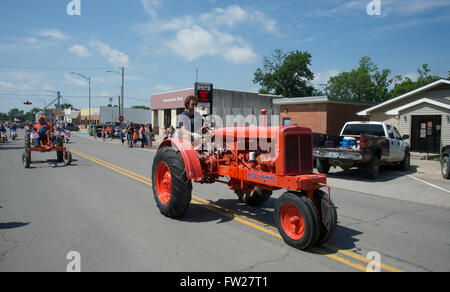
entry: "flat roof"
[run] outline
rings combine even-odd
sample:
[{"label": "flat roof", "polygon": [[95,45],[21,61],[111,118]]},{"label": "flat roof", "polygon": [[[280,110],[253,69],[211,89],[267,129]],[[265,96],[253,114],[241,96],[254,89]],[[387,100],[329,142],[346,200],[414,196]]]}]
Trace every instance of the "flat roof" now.
[{"label": "flat roof", "polygon": [[361,101],[347,100],[343,100],[327,97],[329,96],[311,96],[309,97],[300,97],[290,98],[274,99],[273,102],[274,104],[278,104],[282,105],[287,104],[294,104],[315,103],[328,103],[326,102],[341,103],[362,104],[374,104],[372,103],[365,102]]}]

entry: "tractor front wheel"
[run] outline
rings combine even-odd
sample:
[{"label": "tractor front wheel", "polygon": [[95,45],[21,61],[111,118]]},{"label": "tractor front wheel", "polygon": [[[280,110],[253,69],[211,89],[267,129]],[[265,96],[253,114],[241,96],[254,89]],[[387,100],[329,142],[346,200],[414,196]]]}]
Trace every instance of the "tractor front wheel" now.
[{"label": "tractor front wheel", "polygon": [[306,196],[301,193],[286,192],[278,199],[275,205],[275,222],[280,234],[285,242],[289,245],[302,250],[313,246],[316,242],[320,233],[320,226],[318,214],[313,202]]},{"label": "tractor front wheel", "polygon": [[168,217],[173,218],[183,215],[188,208],[191,200],[192,186],[191,181],[187,179],[185,167],[180,151],[176,150],[171,147],[164,147],[159,149],[154,160],[152,170],[152,186],[155,200],[159,209],[162,214]]},{"label": "tractor front wheel", "polygon": [[320,245],[328,241],[334,233],[336,229],[337,225],[337,215],[336,208],[332,200],[328,201],[328,194],[320,190],[317,190],[314,194],[314,202],[317,207],[320,208],[319,214],[321,227],[319,236],[317,240],[316,245]]}]

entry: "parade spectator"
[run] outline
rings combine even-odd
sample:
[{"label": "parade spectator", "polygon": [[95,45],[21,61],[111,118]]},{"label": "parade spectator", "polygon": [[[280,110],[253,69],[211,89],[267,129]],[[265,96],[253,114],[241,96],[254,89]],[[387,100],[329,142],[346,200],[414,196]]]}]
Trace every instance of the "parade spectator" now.
[{"label": "parade spectator", "polygon": [[166,125],[164,128],[163,135],[164,136],[163,140],[164,140],[168,139],[170,134],[168,129]]}]

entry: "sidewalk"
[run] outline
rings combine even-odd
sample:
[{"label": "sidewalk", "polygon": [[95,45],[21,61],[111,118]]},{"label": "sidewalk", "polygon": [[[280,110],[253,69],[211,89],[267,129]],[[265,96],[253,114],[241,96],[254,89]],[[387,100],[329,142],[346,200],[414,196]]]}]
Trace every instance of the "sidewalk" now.
[{"label": "sidewalk", "polygon": [[[91,136],[89,136],[88,132],[83,130],[79,132],[72,132],[72,135],[75,136],[81,137],[85,139],[89,139],[96,142],[110,144],[124,147],[128,148],[128,142],[125,138],[125,140],[124,144],[121,143],[121,139],[119,138],[113,138],[115,139],[107,138],[105,139],[97,137],[95,139]],[[162,141],[163,140],[155,140],[157,141],[153,141],[152,148],[141,148],[141,142],[139,141],[133,149],[137,149],[146,150],[150,151],[157,150],[158,146]],[[69,146],[70,148],[70,143]]]},{"label": "sidewalk", "polygon": [[410,163],[412,168],[416,167],[416,172],[415,174],[423,176],[427,176],[427,178],[436,179],[442,179],[441,172],[441,165],[439,161],[433,160],[428,160],[414,159],[412,158]]}]

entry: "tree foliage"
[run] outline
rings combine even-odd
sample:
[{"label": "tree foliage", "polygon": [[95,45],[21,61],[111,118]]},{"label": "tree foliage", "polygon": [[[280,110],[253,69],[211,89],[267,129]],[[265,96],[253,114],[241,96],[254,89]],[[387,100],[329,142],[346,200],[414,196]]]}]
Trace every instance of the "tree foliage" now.
[{"label": "tree foliage", "polygon": [[388,69],[379,70],[377,65],[374,64],[368,56],[360,58],[359,67],[349,72],[343,72],[336,76],[330,78],[328,84],[329,96],[339,99],[346,100],[373,102],[382,102],[390,97],[389,88],[394,80],[390,76],[392,72]]},{"label": "tree foliage", "polygon": [[271,57],[264,57],[263,68],[258,68],[254,74],[253,82],[261,86],[259,93],[264,94],[270,94],[281,95],[285,97],[301,97],[314,95],[316,89],[307,82],[314,79],[314,74],[309,68],[311,61],[311,54],[307,52],[298,51],[292,51],[288,54],[280,49],[275,49]]},{"label": "tree foliage", "polygon": [[[405,93],[426,85],[438,80],[442,77],[431,75],[431,69],[429,69],[428,64],[423,64],[422,67],[417,69],[419,76],[415,82],[410,77],[403,77],[398,74],[395,78],[396,83],[393,90],[391,92],[391,97],[399,96]],[[450,71],[449,74],[450,77]]]},{"label": "tree foliage", "polygon": [[139,109],[150,110],[150,107],[142,105],[136,105],[131,107],[134,109]]}]

